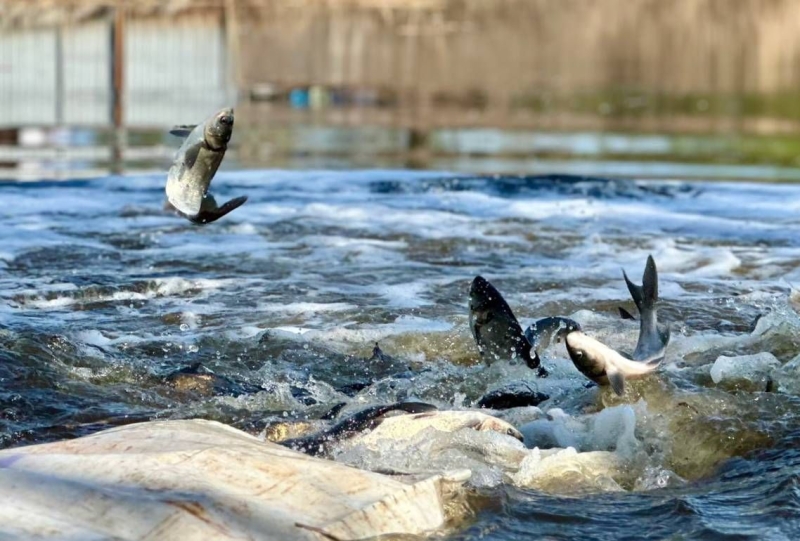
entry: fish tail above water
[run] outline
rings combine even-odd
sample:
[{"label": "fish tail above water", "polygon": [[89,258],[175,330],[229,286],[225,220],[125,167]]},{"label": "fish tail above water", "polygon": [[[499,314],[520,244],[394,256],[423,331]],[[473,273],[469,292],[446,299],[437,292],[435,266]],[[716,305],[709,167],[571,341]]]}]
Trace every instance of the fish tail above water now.
[{"label": "fish tail above water", "polygon": [[217,206],[215,198],[208,193],[203,200],[200,212],[193,216],[185,216],[192,222],[196,224],[205,224],[213,222],[219,219],[239,207],[247,201],[248,196],[243,196],[237,197],[228,201],[221,206]]},{"label": "fish tail above water", "polygon": [[489,366],[496,360],[522,359],[529,368],[536,369],[538,377],[545,377],[549,374],[541,364],[541,360],[523,334],[521,326],[508,304],[498,290],[482,276],[476,276],[471,283],[469,298],[469,325],[482,359]]},{"label": "fish tail above water", "polygon": [[[644,271],[641,286],[634,284],[623,269],[623,276],[629,291],[640,314],[640,333],[633,356],[633,360],[648,362],[659,362],[663,359],[670,335],[669,328],[665,326],[659,326],[657,319],[658,289],[658,278],[657,269],[653,258],[649,254]],[[630,315],[625,310],[625,314]]]}]

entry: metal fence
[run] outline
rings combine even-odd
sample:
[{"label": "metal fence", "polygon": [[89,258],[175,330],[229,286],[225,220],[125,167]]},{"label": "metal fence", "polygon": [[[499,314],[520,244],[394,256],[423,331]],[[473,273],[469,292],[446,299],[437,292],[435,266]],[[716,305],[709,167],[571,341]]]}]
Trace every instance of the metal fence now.
[{"label": "metal fence", "polygon": [[[225,42],[222,12],[216,10],[171,17],[134,18],[110,4],[110,9],[100,15],[79,21],[66,19],[44,27],[20,28],[4,28],[0,34],[0,127],[47,126],[106,127],[113,124],[115,107],[120,107],[122,124],[132,128],[162,127],[177,121],[190,122],[234,99],[235,87],[229,73],[230,64]],[[120,87],[120,101],[115,100],[116,85]]]}]

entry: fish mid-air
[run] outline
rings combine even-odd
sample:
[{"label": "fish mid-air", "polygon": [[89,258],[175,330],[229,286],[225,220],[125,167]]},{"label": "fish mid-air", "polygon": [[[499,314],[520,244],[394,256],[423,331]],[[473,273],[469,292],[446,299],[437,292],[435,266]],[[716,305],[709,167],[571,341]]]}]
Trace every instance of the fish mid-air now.
[{"label": "fish mid-air", "polygon": [[237,197],[219,206],[213,196],[208,193],[209,186],[223,159],[233,131],[234,115],[232,108],[226,108],[214,114],[201,124],[194,126],[176,126],[169,132],[174,135],[186,138],[176,154],[174,161],[168,172],[166,191],[169,204],[182,216],[197,224],[205,224],[215,221],[240,206],[247,200],[247,196]]},{"label": "fish mid-air", "polygon": [[523,360],[530,369],[538,369],[537,375],[544,378],[549,374],[542,365],[539,357],[523,334],[522,329],[508,304],[496,288],[481,276],[476,276],[472,282],[469,294],[469,325],[482,359],[488,365],[497,360]]},{"label": "fish mid-air", "polygon": [[[670,337],[669,329],[659,325],[657,320],[658,276],[654,260],[650,255],[646,263],[641,286],[632,283],[623,270],[626,284],[640,315],[640,327],[637,345],[633,354],[629,355],[615,350],[584,333],[580,325],[574,320],[559,316],[543,318],[535,322],[522,333],[520,326],[508,305],[497,290],[487,281],[479,276],[474,279],[470,292],[470,327],[483,359],[488,363],[497,358],[522,358],[532,368],[539,367],[541,372],[539,352],[548,347],[553,340],[564,341],[568,353],[576,368],[589,379],[600,385],[610,385],[617,395],[624,394],[625,380],[640,378],[656,370],[664,359],[666,347]],[[626,311],[619,309],[624,319],[636,319]]]},{"label": "fish mid-air", "polygon": [[[656,370],[663,360],[670,335],[668,328],[659,326],[657,319],[658,283],[657,271],[653,257],[649,256],[645,267],[642,286],[632,283],[623,270],[623,274],[629,291],[640,314],[640,330],[636,348],[631,356],[611,348],[584,333],[578,323],[564,317],[551,317],[536,322],[526,331],[525,335],[535,351],[548,344],[553,336],[564,340],[569,356],[578,370],[589,379],[600,385],[610,385],[616,394],[621,396],[624,392],[626,379],[635,379],[643,377]],[[619,310],[625,319],[636,319],[624,310]]]}]

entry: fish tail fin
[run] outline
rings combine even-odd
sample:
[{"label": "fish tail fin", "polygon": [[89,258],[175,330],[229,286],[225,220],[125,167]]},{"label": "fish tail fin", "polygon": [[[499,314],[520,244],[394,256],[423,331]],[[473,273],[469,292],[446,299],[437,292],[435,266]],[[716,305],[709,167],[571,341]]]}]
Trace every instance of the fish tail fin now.
[{"label": "fish tail fin", "polygon": [[657,269],[652,255],[648,255],[647,261],[643,275],[643,284],[641,290],[643,294],[642,297],[642,308],[647,309],[653,309],[658,300],[658,278]]},{"label": "fish tail fin", "polygon": [[670,334],[668,327],[659,327],[657,319],[658,289],[658,274],[656,265],[652,255],[648,255],[642,278],[641,286],[632,283],[623,270],[623,274],[629,291],[640,314],[640,332],[633,359],[650,363],[663,358],[666,346],[669,340]]}]

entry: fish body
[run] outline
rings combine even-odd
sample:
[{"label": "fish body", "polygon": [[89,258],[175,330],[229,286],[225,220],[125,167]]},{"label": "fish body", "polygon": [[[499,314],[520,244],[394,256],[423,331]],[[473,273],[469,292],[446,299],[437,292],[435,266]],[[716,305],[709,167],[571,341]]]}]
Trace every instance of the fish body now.
[{"label": "fish body", "polygon": [[197,126],[175,126],[170,134],[187,137],[177,152],[167,176],[166,192],[169,203],[182,216],[197,224],[203,224],[213,222],[241,205],[247,200],[246,196],[234,198],[219,207],[213,196],[208,193],[209,187],[225,155],[233,131],[234,115],[232,108],[226,108],[216,113]]},{"label": "fish body", "polygon": [[616,394],[621,396],[624,392],[625,380],[641,378],[656,370],[660,366],[661,358],[648,362],[637,361],[627,358],[617,351],[580,331],[573,331],[566,335],[565,342],[569,356],[578,370],[589,379],[600,385],[606,386],[610,385]]},{"label": "fish body", "polygon": [[[658,277],[656,265],[652,256],[648,256],[641,285],[633,284],[623,269],[623,275],[628,289],[640,314],[639,320],[640,328],[636,347],[632,356],[625,355],[586,335],[578,329],[565,335],[565,343],[571,359],[578,370],[591,380],[601,385],[610,385],[616,394],[620,395],[624,394],[625,380],[644,377],[657,369],[663,360],[670,336],[669,327],[659,325],[657,318],[658,288]],[[620,309],[620,315],[625,319],[636,319],[624,309]]]},{"label": "fish body", "polygon": [[383,422],[385,415],[390,412],[399,411],[410,413],[430,412],[436,410],[436,406],[418,402],[402,402],[394,404],[368,407],[337,423],[328,429],[317,433],[294,438],[290,438],[280,441],[281,445],[315,456],[321,456],[329,453],[332,445],[342,440],[350,438],[362,432],[372,430]]},{"label": "fish body", "polygon": [[469,325],[482,359],[488,366],[498,360],[523,360],[530,369],[538,369],[539,377],[546,377],[547,372],[541,365],[540,359],[525,336],[519,323],[508,304],[496,288],[481,276],[475,276],[470,288],[469,313]]}]

